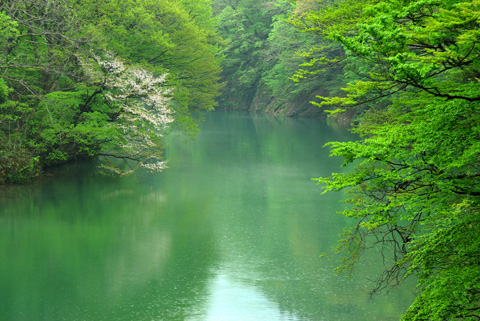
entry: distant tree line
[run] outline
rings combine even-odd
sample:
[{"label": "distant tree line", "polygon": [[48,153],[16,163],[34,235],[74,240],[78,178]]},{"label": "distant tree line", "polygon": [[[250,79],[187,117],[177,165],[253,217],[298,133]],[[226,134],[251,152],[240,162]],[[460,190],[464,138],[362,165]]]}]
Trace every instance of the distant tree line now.
[{"label": "distant tree line", "polygon": [[227,41],[221,52],[224,56],[222,63],[222,79],[227,83],[223,94],[219,100],[221,108],[232,109],[241,109],[278,115],[293,116],[297,115],[321,117],[324,113],[309,102],[317,95],[329,96],[339,94],[339,89],[346,81],[340,66],[336,66],[322,72],[311,73],[309,77],[294,76],[300,65],[308,63],[310,54],[320,48],[335,55],[342,51],[341,46],[312,33],[300,32],[289,20],[321,6],[315,1],[301,1],[294,3],[289,0],[262,0],[258,1],[248,0],[213,0],[213,7],[219,34]]}]

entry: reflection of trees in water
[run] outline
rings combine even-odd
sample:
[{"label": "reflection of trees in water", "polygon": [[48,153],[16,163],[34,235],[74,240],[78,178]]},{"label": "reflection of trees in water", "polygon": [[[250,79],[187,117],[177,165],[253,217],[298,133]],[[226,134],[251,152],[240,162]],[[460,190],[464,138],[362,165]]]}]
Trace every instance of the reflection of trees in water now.
[{"label": "reflection of trees in water", "polygon": [[[331,171],[336,160],[328,157],[328,150],[312,151],[312,147],[333,139],[330,127],[308,120],[279,120],[256,116],[215,113],[209,116],[194,143],[184,144],[182,138],[169,142],[167,152],[171,167],[158,176],[112,178],[87,174],[82,170],[69,177],[39,184],[31,192],[23,193],[21,197],[4,201],[0,217],[16,227],[0,234],[0,242],[13,251],[2,254],[0,282],[9,286],[0,296],[9,310],[3,313],[11,319],[27,305],[13,303],[16,295],[30,288],[31,319],[48,319],[47,315],[65,316],[70,320],[142,320],[149,319],[184,320],[191,316],[201,319],[210,312],[215,281],[223,274],[241,290],[248,290],[264,299],[248,298],[259,304],[268,300],[269,306],[283,311],[285,318],[296,317],[302,320],[356,320],[372,319],[369,315],[399,316],[397,300],[375,299],[375,306],[358,290],[365,285],[367,267],[351,280],[333,275],[335,263],[318,257],[335,246],[346,219],[334,213],[343,194],[323,196],[309,177]],[[15,270],[18,276],[13,283],[8,275]],[[9,237],[7,233],[16,233],[16,237]],[[35,266],[37,271],[25,271]]]},{"label": "reflection of trees in water", "polygon": [[[328,253],[334,247],[342,230],[348,223],[344,216],[334,214],[342,194],[320,196],[320,191],[310,179],[314,175],[329,174],[338,165],[328,155],[328,150],[319,147],[331,140],[348,140],[354,137],[343,128],[330,126],[310,120],[277,119],[258,115],[249,116],[218,113],[208,119],[213,122],[224,124],[225,131],[214,131],[202,130],[195,144],[197,148],[189,154],[182,150],[181,157],[191,160],[191,167],[202,163],[212,165],[196,168],[202,171],[202,175],[185,175],[200,186],[208,186],[209,192],[217,197],[214,210],[218,212],[215,222],[215,233],[220,240],[219,249],[226,274],[234,281],[259,289],[287,315],[296,316],[303,320],[337,319],[342,320],[364,320],[376,315],[385,320],[390,316],[397,319],[405,307],[399,304],[410,297],[405,293],[399,294],[399,301],[379,297],[371,301],[366,293],[371,288],[366,278],[371,267],[367,267],[350,280],[344,276],[335,276],[334,268],[337,262],[319,258],[320,254]],[[174,151],[170,151],[171,160],[177,159]]]},{"label": "reflection of trees in water", "polygon": [[[6,304],[0,318],[17,319],[19,315],[32,320],[49,320],[60,318],[71,320],[140,320],[183,318],[195,305],[199,305],[205,296],[208,273],[215,257],[209,224],[204,222],[207,202],[172,204],[152,186],[137,186],[135,178],[117,179],[93,179],[87,175],[55,183],[36,186],[35,193],[27,195],[17,188],[20,197],[5,201],[0,216],[5,230],[0,235],[0,241],[4,247],[9,249],[0,260],[2,292],[0,299]],[[200,225],[203,231],[196,231]]]}]

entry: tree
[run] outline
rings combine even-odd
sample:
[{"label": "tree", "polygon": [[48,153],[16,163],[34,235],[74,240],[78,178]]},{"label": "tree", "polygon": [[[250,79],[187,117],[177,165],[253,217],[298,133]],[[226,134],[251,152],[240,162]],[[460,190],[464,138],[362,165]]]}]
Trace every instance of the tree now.
[{"label": "tree", "polygon": [[[105,158],[100,167],[105,171],[120,174],[130,174],[141,166],[151,172],[157,172],[165,169],[165,163],[162,159],[162,137],[167,125],[174,120],[172,111],[169,106],[171,90],[164,88],[166,74],[158,76],[139,66],[127,66],[118,58],[109,53],[104,53],[100,55],[92,54],[86,57],[77,57],[86,75],[86,86],[74,92],[54,92],[46,94],[34,117],[33,134],[41,137],[41,146],[37,143],[37,150],[41,153],[48,153],[45,159],[55,162],[66,160],[73,155],[98,156]],[[127,168],[116,163],[112,159],[123,160]]]},{"label": "tree", "polygon": [[[316,78],[301,82],[295,82],[291,79],[299,65],[306,62],[306,52],[312,46],[320,41],[319,37],[310,33],[299,33],[288,20],[290,14],[299,14],[316,4],[307,1],[297,5],[288,0],[268,1],[224,1],[216,0],[214,5],[220,35],[228,41],[222,52],[225,57],[222,61],[223,71],[222,75],[227,85],[220,102],[223,107],[235,109],[246,109],[280,115],[318,114],[316,109],[308,103],[308,99],[313,99],[316,93],[328,94],[337,78],[332,77],[327,81]],[[332,70],[328,76],[332,76],[338,70]]]},{"label": "tree", "polygon": [[172,106],[176,114],[176,121],[173,125],[185,131],[196,132],[198,111],[213,110],[222,85],[219,81],[220,70],[218,52],[218,47],[221,40],[216,31],[209,0],[196,1],[178,0],[166,0],[162,1],[142,0],[102,1],[72,1],[75,10],[87,26],[84,30],[85,34],[103,43],[106,49],[133,63],[142,64],[160,74],[169,73],[164,86],[175,88],[172,100]]},{"label": "tree", "polygon": [[34,142],[29,139],[31,122],[36,110],[44,95],[49,92],[66,88],[74,76],[73,67],[74,53],[82,41],[70,37],[68,31],[75,29],[75,22],[72,18],[72,14],[65,5],[50,1],[39,1],[19,0],[17,1],[1,1],[0,10],[2,17],[0,42],[1,46],[0,69],[3,80],[6,95],[3,102],[0,106],[0,145],[2,161],[2,168],[0,174],[0,182],[21,180],[37,173],[38,169],[39,156],[36,151],[30,149],[29,144]]},{"label": "tree", "polygon": [[262,72],[262,64],[266,58],[262,54],[265,47],[269,32],[272,17],[272,13],[263,8],[267,1],[260,1],[243,0],[239,1],[216,1],[219,11],[215,13],[218,20],[218,27],[221,34],[228,42],[227,46],[223,49],[222,53],[225,57],[222,62],[224,79],[229,83],[224,92],[225,101],[221,101],[223,105],[235,104],[234,108],[241,106],[248,108],[252,103],[257,91]]},{"label": "tree", "polygon": [[[347,54],[342,58],[369,66],[369,72],[357,72],[357,78],[344,89],[348,93],[346,97],[330,98],[322,97],[322,104],[359,105],[368,102],[382,102],[370,110],[355,130],[361,137],[360,141],[344,143],[331,142],[332,155],[345,157],[345,164],[356,163],[354,173],[334,174],[330,177],[317,179],[325,185],[325,191],[346,190],[352,195],[348,201],[351,205],[342,213],[359,221],[357,226],[347,231],[338,249],[347,252],[341,270],[351,268],[365,250],[374,247],[382,251],[386,271],[379,277],[374,291],[399,283],[405,275],[414,274],[418,277],[419,295],[404,316],[403,320],[476,320],[480,318],[480,237],[479,233],[480,133],[480,97],[479,74],[480,54],[478,13],[480,8],[480,1],[437,1],[433,0],[417,1],[388,0],[384,1],[368,1],[357,7],[360,13],[358,18],[335,21],[335,25],[328,25],[322,11],[311,13],[304,18],[309,31],[334,39],[343,45]],[[345,8],[342,3],[326,8],[325,13],[335,16]]]},{"label": "tree", "polygon": [[[312,93],[320,91],[325,93],[334,87],[338,87],[337,80],[339,77],[332,78],[326,81],[327,76],[322,78],[313,76],[301,82],[297,81],[293,77],[299,66],[303,65],[309,48],[322,42],[322,39],[309,33],[300,33],[290,22],[289,17],[301,14],[301,10],[306,10],[305,6],[314,4],[301,2],[294,7],[290,5],[289,1],[279,1],[275,6],[281,6],[283,10],[276,14],[273,18],[272,28],[269,34],[267,48],[264,54],[273,61],[262,73],[262,81],[277,103],[276,107],[278,111],[287,110],[289,105],[293,104],[304,105],[305,101],[314,97]],[[331,80],[337,84],[337,86],[332,86]],[[302,107],[297,105],[297,110],[300,111]],[[336,72],[334,71],[329,73],[329,77]],[[323,45],[327,46],[330,45],[323,41]]]},{"label": "tree", "polygon": [[[118,173],[132,172],[132,168],[146,168],[151,171],[161,170],[165,165],[161,158],[162,136],[167,130],[167,124],[179,130],[194,134],[198,123],[196,112],[213,109],[221,85],[218,81],[219,68],[217,54],[218,37],[215,30],[208,0],[200,1],[177,0],[161,1],[146,0],[138,1],[97,1],[7,0],[0,3],[0,74],[0,157],[4,161],[0,173],[0,182],[21,180],[28,177],[26,169],[58,165],[75,159],[98,156],[106,158],[103,167]],[[125,172],[113,159],[126,161]]]}]

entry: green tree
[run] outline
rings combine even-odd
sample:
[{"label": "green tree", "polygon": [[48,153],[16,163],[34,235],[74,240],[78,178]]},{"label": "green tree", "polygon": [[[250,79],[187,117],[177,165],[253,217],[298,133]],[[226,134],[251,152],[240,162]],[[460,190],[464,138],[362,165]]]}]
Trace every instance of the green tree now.
[{"label": "green tree", "polygon": [[196,1],[180,0],[169,0],[161,1],[145,0],[135,1],[131,0],[113,1],[72,1],[80,18],[86,23],[85,34],[104,43],[107,49],[133,63],[142,64],[160,74],[168,73],[165,86],[174,88],[172,106],[176,114],[175,126],[187,131],[197,131],[196,111],[212,110],[216,104],[216,99],[222,86],[219,80],[220,70],[218,52],[218,46],[221,41],[216,32],[209,0]]},{"label": "green tree", "polygon": [[[102,156],[107,159],[103,167],[119,173],[131,172],[132,168],[146,168],[152,171],[161,170],[164,166],[161,156],[162,136],[167,130],[167,125],[194,134],[198,121],[196,111],[212,110],[221,85],[218,81],[219,67],[217,55],[218,36],[215,31],[209,1],[172,0],[168,1],[95,1],[7,0],[0,3],[1,52],[0,67],[2,78],[0,85],[0,145],[6,165],[2,165],[0,181],[8,180],[32,165],[52,166],[83,157]],[[123,166],[113,160],[125,160]]]},{"label": "green tree", "polygon": [[[225,57],[222,61],[223,71],[222,75],[227,85],[220,102],[224,108],[245,109],[283,115],[310,114],[319,113],[307,102],[318,94],[328,95],[329,91],[338,87],[331,84],[339,79],[333,76],[327,81],[323,78],[312,78],[307,81],[295,82],[291,79],[299,65],[307,61],[305,52],[312,46],[322,40],[317,36],[310,33],[298,33],[296,29],[288,20],[291,14],[300,15],[306,10],[315,6],[314,2],[307,2],[296,5],[288,0],[264,1],[249,1],[245,0],[231,1],[224,1],[216,0],[214,7],[220,33],[228,42],[222,52]],[[328,71],[330,77],[339,71],[333,69]]]},{"label": "green tree", "polygon": [[291,5],[290,1],[279,1],[274,5],[281,10],[272,18],[271,30],[269,34],[267,46],[264,55],[271,60],[270,64],[265,67],[262,73],[262,80],[263,86],[273,98],[275,102],[274,108],[280,113],[283,111],[288,112],[290,105],[294,104],[299,113],[302,107],[299,105],[310,105],[304,101],[313,98],[312,93],[319,90],[323,92],[327,89],[326,82],[322,82],[319,77],[312,77],[305,81],[301,82],[292,81],[292,77],[300,65],[305,62],[305,50],[321,41],[320,38],[308,33],[300,33],[288,20],[294,11],[299,12],[299,9]]},{"label": "green tree", "polygon": [[223,76],[228,83],[224,92],[222,106],[230,105],[234,108],[248,108],[252,103],[257,91],[262,72],[262,63],[264,59],[262,52],[265,48],[270,28],[272,13],[264,9],[265,1],[240,0],[242,1],[216,1],[217,5],[216,19],[218,20],[218,28],[222,36],[229,41],[227,45],[222,52],[225,57],[222,62],[223,72]]},{"label": "green tree", "polygon": [[0,145],[2,161],[2,169],[0,175],[0,182],[7,180],[17,181],[37,172],[25,169],[31,169],[34,163],[38,164],[39,154],[28,146],[31,141],[30,131],[32,118],[43,96],[47,93],[59,89],[59,84],[64,83],[70,78],[72,70],[72,51],[79,43],[68,37],[67,32],[75,24],[70,15],[63,5],[53,2],[20,0],[18,1],[1,1],[0,6],[3,21],[7,17],[7,23],[1,23],[2,32],[0,38],[1,45],[0,69],[8,95],[0,106]]},{"label": "green tree", "polygon": [[[65,161],[74,156],[101,156],[105,159],[101,166],[104,170],[118,174],[130,174],[141,166],[152,172],[160,171],[166,167],[161,157],[163,144],[162,139],[166,126],[174,121],[173,113],[169,106],[170,90],[163,87],[166,74],[158,76],[140,66],[129,66],[110,53],[88,57],[78,57],[85,75],[86,87],[78,86],[77,91],[63,92],[53,92],[44,96],[35,113],[31,132],[42,139],[35,141],[35,147],[45,158],[44,163]],[[123,160],[127,168],[112,160]]]},{"label": "green tree", "polygon": [[[317,179],[325,185],[325,191],[346,190],[351,194],[350,205],[342,214],[358,220],[357,226],[347,231],[338,249],[347,254],[340,270],[352,268],[366,249],[377,248],[383,253],[385,271],[379,278],[374,291],[400,283],[405,275],[414,274],[418,277],[418,296],[404,316],[403,320],[476,320],[480,318],[480,236],[479,232],[480,134],[480,86],[479,1],[437,1],[433,0],[417,1],[388,0],[361,2],[356,8],[359,15],[337,20],[350,0],[307,15],[304,20],[308,30],[335,40],[343,45],[347,54],[343,57],[356,65],[362,62],[369,67],[369,72],[358,72],[355,79],[345,88],[347,96],[335,98],[322,97],[322,104],[359,105],[368,102],[380,102],[367,113],[355,130],[361,137],[360,141],[344,143],[331,142],[332,155],[344,157],[346,164],[355,162],[355,172]],[[331,25],[325,17],[333,16]],[[325,61],[334,61],[327,57]]]}]

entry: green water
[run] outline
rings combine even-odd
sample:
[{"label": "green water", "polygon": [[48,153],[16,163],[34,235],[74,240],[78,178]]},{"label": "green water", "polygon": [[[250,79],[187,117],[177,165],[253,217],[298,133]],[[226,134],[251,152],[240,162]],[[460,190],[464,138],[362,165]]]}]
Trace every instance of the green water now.
[{"label": "green water", "polygon": [[321,189],[309,178],[328,174],[339,169],[340,159],[328,157],[328,149],[320,148],[329,140],[348,140],[353,138],[344,128],[312,120],[273,119],[258,115],[215,112],[208,115],[196,140],[188,141],[180,137],[170,138],[165,155],[170,161],[170,168],[161,174],[111,178],[97,175],[88,163],[62,168],[60,178],[48,178],[32,185],[0,188],[0,320],[16,321],[177,320],[323,320],[331,321],[397,320],[412,299],[412,286],[402,287],[387,296],[370,298],[366,293],[372,285],[367,279],[379,270],[378,262],[364,263],[351,278],[334,275],[335,260],[319,257],[335,246],[340,232],[349,221],[334,212],[341,208],[342,193],[321,195]]}]

